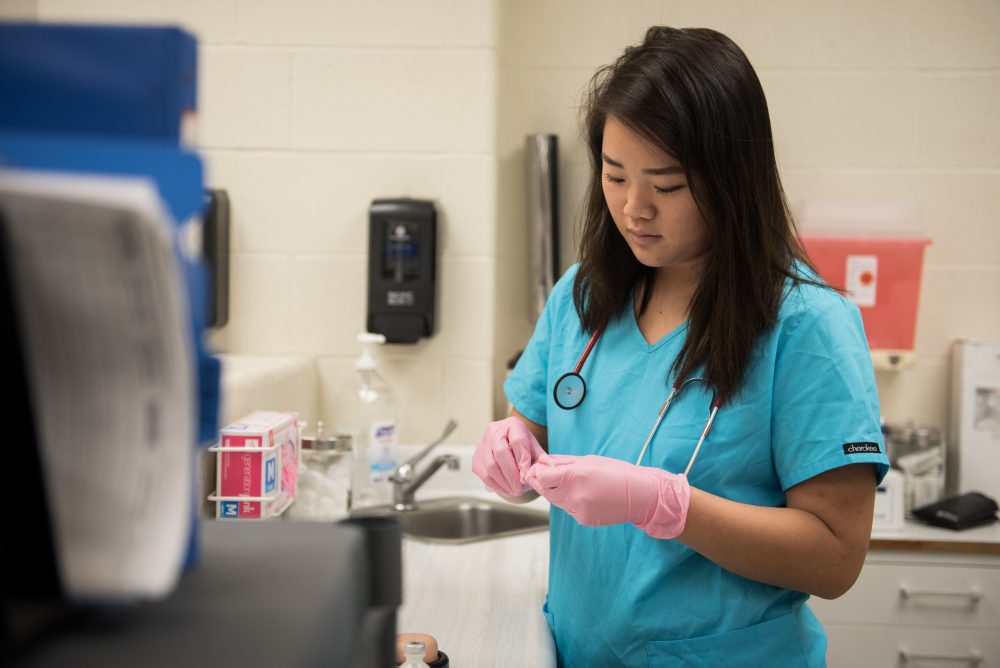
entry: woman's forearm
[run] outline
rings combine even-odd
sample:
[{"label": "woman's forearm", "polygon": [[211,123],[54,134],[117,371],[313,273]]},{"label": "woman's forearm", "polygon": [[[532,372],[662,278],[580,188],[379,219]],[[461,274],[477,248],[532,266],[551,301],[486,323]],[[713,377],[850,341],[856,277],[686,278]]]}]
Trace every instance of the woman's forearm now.
[{"label": "woman's forearm", "polygon": [[[735,502],[693,488],[685,529],[677,539],[724,568],[749,579],[826,598],[836,598],[848,590],[859,574],[867,551],[867,536],[862,543],[855,530],[840,536],[816,514],[802,509],[761,507]],[[866,524],[870,535],[870,510]],[[865,521],[863,508],[859,516]]]}]

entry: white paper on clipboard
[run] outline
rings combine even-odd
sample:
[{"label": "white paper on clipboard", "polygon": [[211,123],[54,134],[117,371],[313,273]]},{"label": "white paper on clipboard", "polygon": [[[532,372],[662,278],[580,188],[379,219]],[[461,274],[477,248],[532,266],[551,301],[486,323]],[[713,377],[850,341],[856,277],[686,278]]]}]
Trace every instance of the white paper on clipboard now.
[{"label": "white paper on clipboard", "polygon": [[154,186],[144,179],[0,171],[0,209],[8,242],[8,264],[32,402],[61,578],[68,594],[76,599],[121,601],[162,597],[175,587],[189,541],[195,424],[194,367],[190,328],[173,249],[170,224]]}]

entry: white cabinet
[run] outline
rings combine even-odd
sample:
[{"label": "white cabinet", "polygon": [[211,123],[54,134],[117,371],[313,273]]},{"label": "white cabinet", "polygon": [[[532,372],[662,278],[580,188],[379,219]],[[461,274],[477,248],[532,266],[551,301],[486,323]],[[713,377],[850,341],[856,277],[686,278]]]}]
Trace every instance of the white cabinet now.
[{"label": "white cabinet", "polygon": [[854,587],[841,598],[830,601],[813,597],[809,603],[826,630],[829,640],[827,656],[829,668],[918,668],[942,666],[977,666],[981,668],[1000,668],[1000,532],[995,527],[983,543],[956,543],[948,540],[961,535],[948,533],[922,535],[920,540],[874,540],[863,570]]}]

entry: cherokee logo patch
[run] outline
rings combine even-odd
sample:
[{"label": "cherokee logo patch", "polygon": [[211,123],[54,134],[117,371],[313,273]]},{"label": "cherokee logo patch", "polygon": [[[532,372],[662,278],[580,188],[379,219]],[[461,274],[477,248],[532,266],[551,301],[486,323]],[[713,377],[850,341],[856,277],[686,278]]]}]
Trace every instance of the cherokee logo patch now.
[{"label": "cherokee logo patch", "polygon": [[844,454],[866,454],[870,453],[877,454],[881,452],[878,443],[874,442],[855,442],[843,444],[843,448]]}]

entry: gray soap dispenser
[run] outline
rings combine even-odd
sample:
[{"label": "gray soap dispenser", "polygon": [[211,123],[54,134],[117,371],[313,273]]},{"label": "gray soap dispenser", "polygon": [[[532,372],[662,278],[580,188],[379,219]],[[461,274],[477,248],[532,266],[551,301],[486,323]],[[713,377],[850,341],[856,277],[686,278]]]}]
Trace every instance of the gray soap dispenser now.
[{"label": "gray soap dispenser", "polygon": [[367,331],[385,335],[386,343],[414,343],[433,334],[435,330],[437,294],[436,213],[433,202],[413,199],[379,199],[372,202],[369,221],[369,259]]}]

